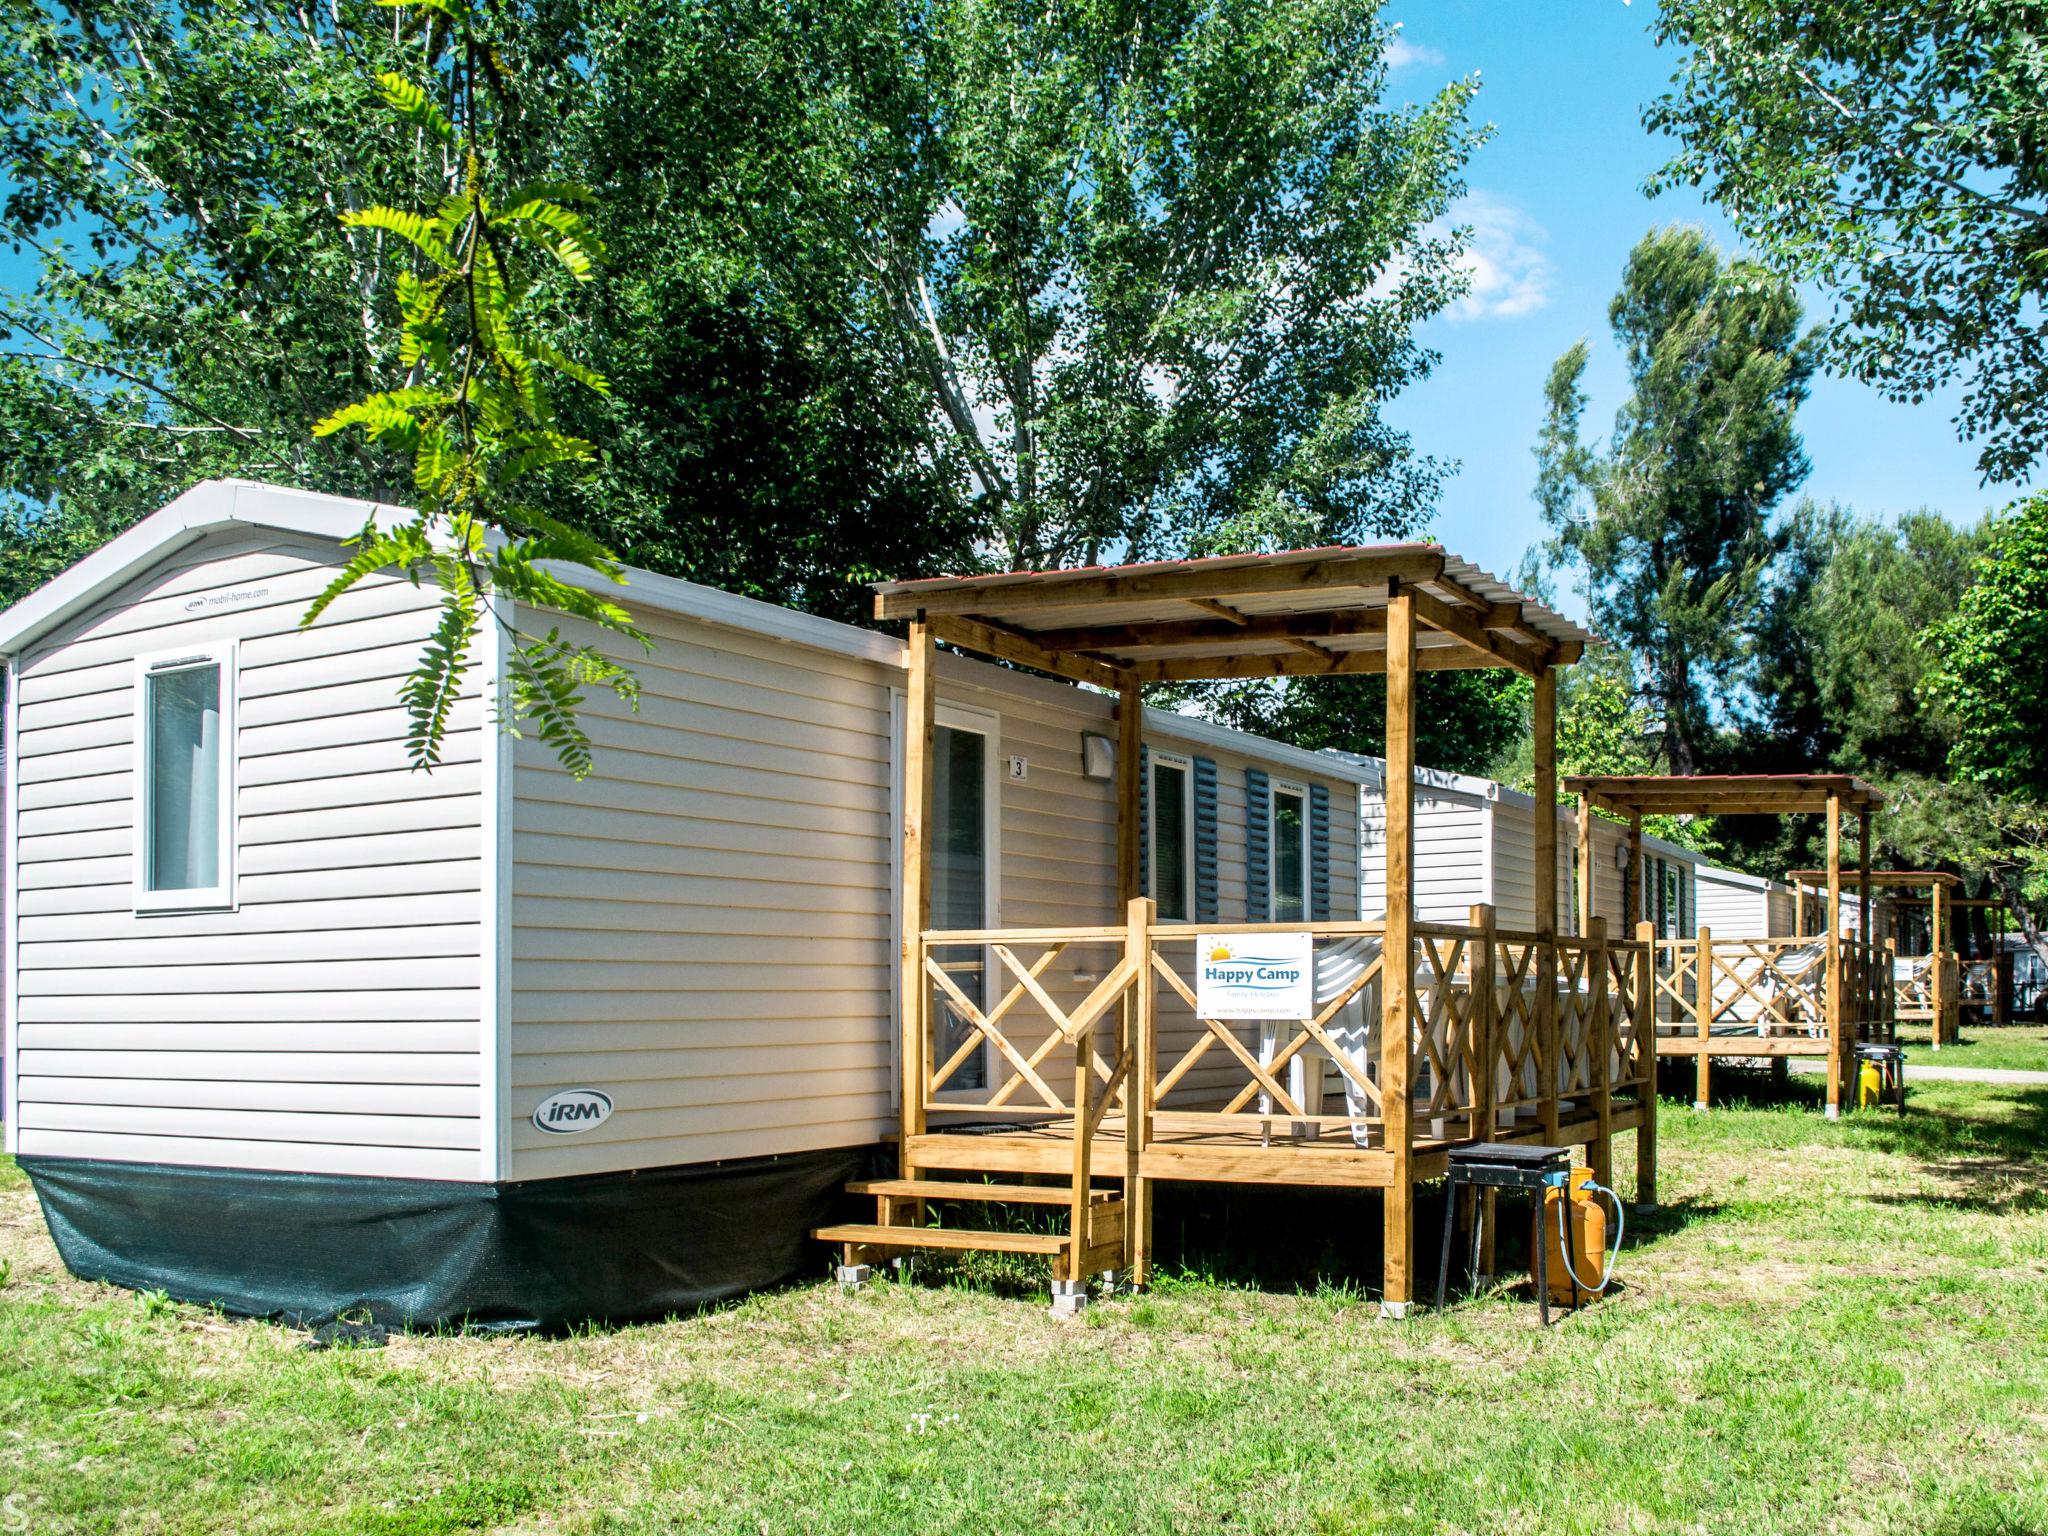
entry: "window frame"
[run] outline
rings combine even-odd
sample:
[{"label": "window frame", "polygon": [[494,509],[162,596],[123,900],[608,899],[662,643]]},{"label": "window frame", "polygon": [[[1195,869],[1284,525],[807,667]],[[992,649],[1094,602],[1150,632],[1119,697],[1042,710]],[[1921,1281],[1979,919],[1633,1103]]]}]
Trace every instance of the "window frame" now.
[{"label": "window frame", "polygon": [[[135,661],[133,719],[133,838],[132,905],[137,914],[236,910],[238,903],[236,764],[238,753],[238,641],[226,639],[140,654]],[[217,882],[210,887],[158,891],[149,889],[151,738],[149,714],[150,679],[206,666],[218,669],[221,734],[218,771]]]},{"label": "window frame", "polygon": [[1266,817],[1268,837],[1267,922],[1292,921],[1278,918],[1281,833],[1277,816],[1277,801],[1283,794],[1295,798],[1301,805],[1300,832],[1300,864],[1303,885],[1300,894],[1301,914],[1298,921],[1305,926],[1311,922],[1311,890],[1314,880],[1311,858],[1312,843],[1310,822],[1311,798],[1308,784],[1274,777],[1268,780]]},{"label": "window frame", "polygon": [[1148,751],[1147,815],[1145,854],[1146,887],[1152,900],[1159,904],[1160,890],[1158,850],[1159,798],[1156,776],[1162,768],[1180,773],[1183,781],[1182,804],[1183,865],[1180,916],[1169,916],[1161,907],[1159,921],[1195,921],[1195,834],[1193,757],[1187,754],[1153,749]]}]

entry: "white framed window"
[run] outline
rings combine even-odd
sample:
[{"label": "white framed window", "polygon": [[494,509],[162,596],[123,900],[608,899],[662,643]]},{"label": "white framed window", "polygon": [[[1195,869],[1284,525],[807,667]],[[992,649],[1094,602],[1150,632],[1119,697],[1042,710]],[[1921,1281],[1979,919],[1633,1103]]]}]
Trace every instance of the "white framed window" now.
[{"label": "white framed window", "polygon": [[1161,921],[1187,921],[1193,916],[1194,846],[1193,764],[1191,758],[1171,753],[1152,752],[1149,762],[1147,853],[1150,894],[1157,904],[1157,915]]},{"label": "white framed window", "polygon": [[1304,922],[1308,919],[1309,833],[1309,793],[1305,785],[1273,780],[1269,791],[1269,829],[1272,860],[1268,920],[1275,922]]},{"label": "white framed window", "polygon": [[141,656],[137,661],[135,719],[136,775],[134,905],[138,912],[229,908],[235,904],[234,803],[236,646],[231,640]]}]

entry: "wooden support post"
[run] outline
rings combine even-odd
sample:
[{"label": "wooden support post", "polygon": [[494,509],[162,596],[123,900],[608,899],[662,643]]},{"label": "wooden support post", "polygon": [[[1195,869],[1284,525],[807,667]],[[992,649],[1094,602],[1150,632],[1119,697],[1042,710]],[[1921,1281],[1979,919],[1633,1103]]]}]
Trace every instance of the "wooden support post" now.
[{"label": "wooden support post", "polygon": [[[1556,761],[1556,672],[1546,667],[1534,680],[1532,714],[1534,795],[1533,864],[1533,929],[1540,950],[1531,967],[1535,984],[1533,1025],[1539,1070],[1538,1099],[1546,1143],[1555,1145],[1559,1137],[1558,969],[1556,943],[1558,928],[1557,782]],[[1582,861],[1581,899],[1584,903],[1590,861]],[[1588,809],[1582,796],[1580,804],[1580,825],[1583,838]]]},{"label": "wooden support post", "polygon": [[1127,905],[1126,957],[1136,972],[1126,1013],[1132,1024],[1127,1046],[1131,1053],[1125,1088],[1125,1128],[1126,1272],[1132,1286],[1148,1285],[1152,1232],[1152,1194],[1142,1166],[1144,1151],[1151,1141],[1154,1089],[1156,1082],[1156,974],[1153,967],[1150,931],[1156,919],[1156,902],[1139,896]]},{"label": "wooden support post", "polygon": [[1587,932],[1588,1000],[1590,1019],[1587,1031],[1587,1048],[1592,1054],[1592,1093],[1596,1130],[1587,1158],[1598,1184],[1612,1188],[1612,1130],[1613,1048],[1616,1043],[1609,993],[1610,981],[1606,919],[1595,916]]},{"label": "wooden support post", "polygon": [[1383,1212],[1383,1310],[1388,1316],[1405,1317],[1412,1299],[1413,1203],[1411,1100],[1411,993],[1414,965],[1413,920],[1413,800],[1415,705],[1415,619],[1413,595],[1404,587],[1395,590],[1388,604],[1385,752],[1385,868],[1386,902],[1382,954],[1381,1094],[1383,1135],[1393,1164]]},{"label": "wooden support post", "polygon": [[1861,960],[1857,1022],[1859,1036],[1874,1037],[1875,1001],[1874,991],[1876,946],[1873,925],[1874,916],[1870,880],[1872,832],[1872,818],[1869,809],[1859,812],[1858,880],[1859,884],[1859,956]]},{"label": "wooden support post", "polygon": [[1140,813],[1144,746],[1142,690],[1134,675],[1123,672],[1117,709],[1118,743],[1116,762],[1117,860],[1118,901],[1120,906],[1142,895],[1144,830]]},{"label": "wooden support post", "polygon": [[901,815],[900,892],[901,1133],[904,1139],[899,1151],[899,1171],[904,1178],[915,1178],[910,1141],[926,1130],[926,1020],[929,991],[924,978],[922,934],[929,925],[931,840],[928,832],[933,803],[933,764],[936,706],[935,645],[930,627],[921,619],[911,624],[908,638],[904,735],[903,802]]},{"label": "wooden support post", "polygon": [[1576,821],[1576,932],[1582,936],[1588,932],[1595,905],[1595,895],[1592,828],[1592,813],[1588,797],[1582,793],[1578,798]]},{"label": "wooden support post", "polygon": [[1640,1117],[1636,1143],[1637,1170],[1636,1209],[1642,1213],[1656,1206],[1658,1101],[1657,1080],[1655,973],[1655,929],[1650,922],[1638,923],[1635,934],[1643,949],[1637,959],[1638,975],[1635,1002],[1635,1027],[1641,1062],[1640,1070],[1648,1075],[1639,1090]]},{"label": "wooden support post", "polygon": [[1151,1197],[1142,1174],[1143,1149],[1149,1133],[1152,1084],[1148,1045],[1152,1023],[1155,976],[1151,963],[1150,928],[1157,908],[1143,897],[1145,830],[1143,823],[1144,725],[1142,687],[1132,673],[1119,676],[1117,776],[1117,873],[1120,902],[1125,915],[1127,955],[1136,964],[1136,978],[1120,1002],[1120,1047],[1129,1065],[1123,1088],[1125,1115],[1125,1269],[1130,1285],[1149,1283]]},{"label": "wooden support post", "polygon": [[1705,1111],[1710,1105],[1711,1058],[1708,1048],[1715,1009],[1715,978],[1711,930],[1703,925],[1697,934],[1695,988],[1696,1002],[1695,1013],[1699,1046],[1696,1062],[1695,1110]]},{"label": "wooden support post", "polygon": [[1832,1120],[1840,1115],[1846,1076],[1843,1034],[1843,992],[1841,928],[1841,808],[1838,794],[1828,795],[1826,839],[1827,871],[1825,970],[1825,1004],[1828,1062],[1826,1117]]},{"label": "wooden support post", "polygon": [[1931,905],[1931,952],[1930,975],[1931,1037],[1936,1050],[1948,1041],[1944,1040],[1947,1006],[1950,1000],[1946,983],[1945,948],[1949,941],[1947,915],[1947,892],[1945,884],[1937,882],[1933,889]]},{"label": "wooden support post", "polygon": [[1497,914],[1492,904],[1473,904],[1468,910],[1468,922],[1479,934],[1468,943],[1469,989],[1473,1009],[1471,1026],[1473,1043],[1471,1098],[1473,1106],[1470,1135],[1474,1141],[1490,1140],[1494,1132],[1498,1064],[1500,1049],[1495,973],[1497,954]]},{"label": "wooden support post", "polygon": [[1094,1036],[1097,1025],[1091,1024],[1079,1032],[1079,1038],[1075,1041],[1072,1104],[1074,1120],[1074,1156],[1071,1179],[1069,1237],[1066,1273],[1054,1277],[1080,1283],[1088,1278],[1088,1253],[1091,1245],[1092,1107]]}]

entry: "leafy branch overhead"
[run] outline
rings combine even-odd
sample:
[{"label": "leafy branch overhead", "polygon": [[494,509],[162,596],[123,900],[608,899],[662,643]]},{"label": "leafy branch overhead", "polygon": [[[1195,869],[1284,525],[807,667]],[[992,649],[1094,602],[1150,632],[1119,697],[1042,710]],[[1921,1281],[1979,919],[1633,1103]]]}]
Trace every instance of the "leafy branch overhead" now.
[{"label": "leafy branch overhead", "polygon": [[494,190],[493,136],[505,86],[495,51],[462,0],[377,0],[383,7],[415,13],[427,85],[394,71],[378,76],[389,111],[444,155],[453,187],[428,214],[379,204],[342,212],[343,225],[388,236],[410,248],[414,260],[393,279],[400,318],[396,347],[405,382],[333,411],[313,429],[321,437],[351,430],[411,460],[416,511],[402,524],[370,523],[357,539],[356,554],[301,620],[310,625],[344,592],[382,571],[435,582],[441,594],[441,619],[402,691],[410,717],[408,748],[416,767],[435,766],[486,623],[499,624],[511,635],[498,710],[508,729],[525,720],[577,778],[590,772],[593,749],[577,715],[587,687],[603,688],[637,706],[637,679],[594,641],[569,638],[558,625],[537,638],[517,628],[521,608],[552,612],[649,646],[624,607],[554,573],[559,567],[622,583],[621,565],[604,546],[530,504],[528,483],[556,466],[580,466],[595,457],[592,443],[559,427],[550,389],[561,379],[603,395],[606,378],[548,341],[537,324],[548,278],[589,283],[604,247],[577,206],[592,200],[578,184],[550,180]]}]

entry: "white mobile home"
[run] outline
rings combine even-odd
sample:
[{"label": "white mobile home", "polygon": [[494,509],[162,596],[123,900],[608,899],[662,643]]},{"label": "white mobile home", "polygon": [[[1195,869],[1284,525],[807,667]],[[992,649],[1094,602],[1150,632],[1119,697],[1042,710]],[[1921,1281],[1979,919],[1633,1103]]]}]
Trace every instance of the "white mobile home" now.
[{"label": "white mobile home", "polygon": [[[315,1318],[353,1307],[417,1322],[539,1323],[656,1314],[777,1280],[806,1262],[805,1235],[894,1126],[896,813],[903,645],[899,640],[636,570],[623,596],[654,640],[637,713],[603,696],[584,707],[598,768],[582,783],[490,722],[504,641],[485,645],[434,773],[409,769],[397,692],[435,618],[436,593],[387,576],[362,582],[309,629],[299,619],[372,509],[361,503],[243,483],[208,483],[158,513],[0,617],[6,662],[6,1143],[33,1179],[73,1269],[252,1312]],[[948,654],[940,668],[935,923],[952,928],[1113,920],[1114,804],[1097,739],[1114,736],[1112,698]],[[1358,917],[1358,769],[1342,761],[1150,711],[1148,883],[1163,912],[1224,921]]]},{"label": "white mobile home", "polygon": [[[1415,776],[1415,901],[1419,920],[1463,923],[1472,905],[1492,905],[1500,927],[1523,930],[1534,928],[1535,797],[1481,777],[1419,767]],[[1665,937],[1684,931],[1693,910],[1700,855],[1678,845],[1645,836],[1640,881],[1644,913]],[[1359,822],[1363,832],[1361,884],[1368,913],[1384,909],[1384,764],[1376,757],[1329,754],[1354,765],[1361,774]],[[1594,855],[1593,914],[1606,920],[1611,937],[1623,937],[1627,831],[1606,817],[1592,822]],[[1559,857],[1556,909],[1564,931],[1579,931],[1574,866],[1576,829],[1568,808],[1556,808]]]},{"label": "white mobile home", "polygon": [[1732,938],[1776,938],[1794,935],[1793,890],[1777,881],[1704,864],[1697,873],[1697,928],[1704,927],[1717,936]]}]

